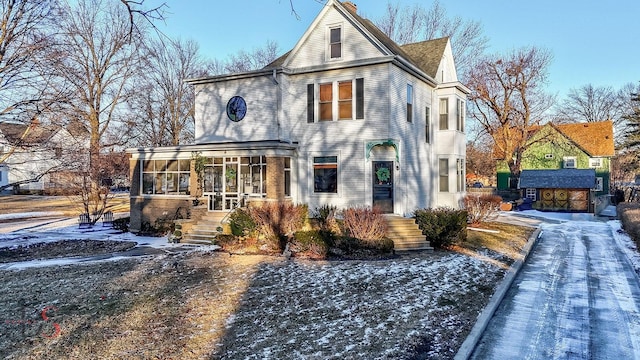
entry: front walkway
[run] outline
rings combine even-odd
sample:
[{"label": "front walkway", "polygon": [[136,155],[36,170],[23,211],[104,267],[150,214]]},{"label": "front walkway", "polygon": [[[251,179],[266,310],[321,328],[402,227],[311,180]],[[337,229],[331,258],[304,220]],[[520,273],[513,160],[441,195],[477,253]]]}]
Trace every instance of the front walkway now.
[{"label": "front walkway", "polygon": [[471,358],[479,359],[640,359],[640,281],[614,234],[610,223],[594,221],[569,221],[558,224],[541,224],[542,235],[488,326]]}]

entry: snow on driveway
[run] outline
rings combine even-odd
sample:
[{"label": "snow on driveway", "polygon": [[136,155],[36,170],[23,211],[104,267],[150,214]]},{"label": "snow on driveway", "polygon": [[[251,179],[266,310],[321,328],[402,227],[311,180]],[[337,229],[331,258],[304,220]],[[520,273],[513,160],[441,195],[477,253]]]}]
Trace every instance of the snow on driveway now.
[{"label": "snow on driveway", "polygon": [[640,282],[632,264],[637,264],[637,255],[632,255],[627,241],[620,240],[623,235],[616,233],[620,222],[578,221],[541,224],[542,232],[537,244],[487,328],[472,358],[487,359],[640,359]]}]

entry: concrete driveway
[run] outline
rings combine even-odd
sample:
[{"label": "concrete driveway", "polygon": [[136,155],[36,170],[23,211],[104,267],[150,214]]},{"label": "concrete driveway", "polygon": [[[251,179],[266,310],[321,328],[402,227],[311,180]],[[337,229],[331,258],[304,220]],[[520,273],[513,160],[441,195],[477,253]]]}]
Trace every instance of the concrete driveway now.
[{"label": "concrete driveway", "polygon": [[609,224],[595,221],[570,221],[559,223],[543,223],[541,236],[490,322],[472,356],[477,359],[640,359],[640,281]]}]

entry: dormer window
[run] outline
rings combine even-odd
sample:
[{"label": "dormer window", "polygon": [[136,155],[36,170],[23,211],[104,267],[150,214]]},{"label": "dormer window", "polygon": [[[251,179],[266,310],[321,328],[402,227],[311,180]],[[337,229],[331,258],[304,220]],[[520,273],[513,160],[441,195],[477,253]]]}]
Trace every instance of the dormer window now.
[{"label": "dormer window", "polygon": [[342,57],[341,48],[342,48],[341,35],[341,27],[334,27],[330,29],[330,39],[329,43],[330,59],[338,59]]}]

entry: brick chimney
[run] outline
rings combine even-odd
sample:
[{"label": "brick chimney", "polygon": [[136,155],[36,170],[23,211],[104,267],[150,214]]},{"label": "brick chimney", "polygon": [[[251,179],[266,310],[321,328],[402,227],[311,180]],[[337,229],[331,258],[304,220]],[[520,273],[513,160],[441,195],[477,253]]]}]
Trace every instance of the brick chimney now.
[{"label": "brick chimney", "polygon": [[343,5],[346,9],[355,14],[357,14],[357,5],[350,1],[346,1],[342,2]]}]

